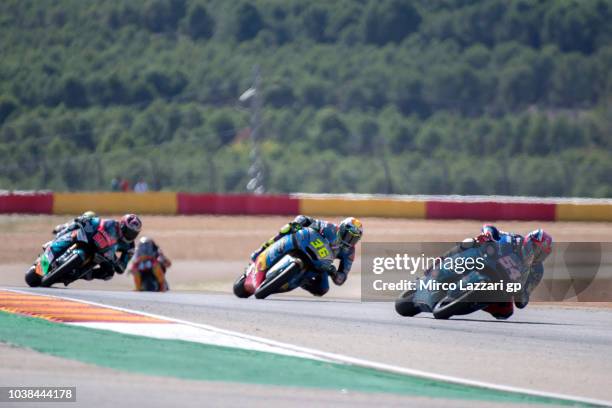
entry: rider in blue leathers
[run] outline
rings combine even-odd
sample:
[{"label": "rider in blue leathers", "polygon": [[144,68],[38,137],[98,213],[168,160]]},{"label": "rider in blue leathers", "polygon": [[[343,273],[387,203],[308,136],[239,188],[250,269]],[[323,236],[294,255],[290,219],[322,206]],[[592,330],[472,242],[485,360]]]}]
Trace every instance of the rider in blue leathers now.
[{"label": "rider in blue leathers", "polygon": [[363,231],[362,224],[358,219],[351,217],[345,219],[338,225],[303,215],[299,215],[291,222],[282,227],[278,234],[266,242],[256,251],[251,256],[251,261],[256,263],[257,268],[263,270],[277,262],[284,254],[283,249],[273,244],[284,236],[294,233],[299,230],[307,227],[315,230],[328,241],[336,259],[340,260],[338,270],[331,264],[328,270],[324,271],[305,283],[301,287],[316,296],[322,296],[328,292],[329,288],[328,276],[337,285],[343,285],[352,266],[355,254],[355,246],[361,238]]},{"label": "rider in blue leathers", "polygon": [[84,277],[86,280],[97,279],[110,280],[116,272],[122,274],[134,252],[134,241],[142,227],[142,223],[138,216],[131,214],[127,214],[118,221],[111,219],[105,219],[95,216],[85,215],[78,217],[71,223],[64,224],[56,227],[57,238],[49,244],[55,257],[61,256],[77,237],[81,238],[85,237],[88,241],[96,246],[107,261],[91,269],[89,273]]},{"label": "rider in blue leathers", "polygon": [[[530,268],[530,272],[527,281],[521,291],[514,296],[514,305],[521,309],[527,306],[530,294],[538,285],[542,279],[544,270],[543,263],[552,250],[552,237],[541,229],[533,231],[523,237],[522,235],[502,231],[490,224],[486,224],[482,227],[481,232],[475,239],[475,241],[481,243],[493,241],[506,244],[512,245],[513,249],[521,258],[526,266]],[[484,309],[498,319],[508,319],[513,313],[513,306],[512,302],[498,302],[490,305]]]}]

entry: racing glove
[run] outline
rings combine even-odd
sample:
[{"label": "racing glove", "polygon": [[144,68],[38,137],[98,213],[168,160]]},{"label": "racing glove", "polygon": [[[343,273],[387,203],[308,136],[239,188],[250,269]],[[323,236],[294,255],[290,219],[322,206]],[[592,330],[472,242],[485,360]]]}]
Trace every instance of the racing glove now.
[{"label": "racing glove", "polygon": [[494,240],[490,234],[486,233],[482,233],[473,238],[475,242],[480,244],[483,243],[494,241]]},{"label": "racing glove", "polygon": [[347,274],[343,272],[337,270],[334,265],[331,265],[324,271],[328,273],[335,285],[341,285],[345,282],[347,275]]},{"label": "racing glove", "polygon": [[347,275],[346,273],[337,271],[333,276],[332,274],[332,279],[335,284],[339,286],[341,286],[346,281]]}]

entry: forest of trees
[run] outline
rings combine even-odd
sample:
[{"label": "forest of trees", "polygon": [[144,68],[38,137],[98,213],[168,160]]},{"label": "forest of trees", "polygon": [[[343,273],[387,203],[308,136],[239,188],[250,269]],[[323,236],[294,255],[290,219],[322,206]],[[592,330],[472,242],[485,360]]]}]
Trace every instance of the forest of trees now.
[{"label": "forest of trees", "polygon": [[612,0],[235,0],[132,0],[128,1],[36,0],[2,0],[0,6],[0,189],[107,190],[113,177],[144,178],[155,189],[193,191],[245,192],[252,144],[248,137],[249,113],[237,103],[240,95],[251,86],[253,65],[261,66],[264,102],[261,144],[268,192],[387,193],[412,194],[483,194],[612,197]]}]

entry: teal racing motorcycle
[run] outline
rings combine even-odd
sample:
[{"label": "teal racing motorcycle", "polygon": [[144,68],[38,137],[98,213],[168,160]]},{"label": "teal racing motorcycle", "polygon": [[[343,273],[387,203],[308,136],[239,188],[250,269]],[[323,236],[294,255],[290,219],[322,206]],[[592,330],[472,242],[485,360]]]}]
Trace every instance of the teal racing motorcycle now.
[{"label": "teal racing motorcycle", "polygon": [[[96,267],[110,261],[102,253],[107,250],[108,240],[97,240],[89,241],[84,231],[79,228],[54,239],[43,246],[43,251],[25,274],[25,282],[31,287],[49,287],[57,283],[62,283],[66,286],[71,283],[86,276]],[[70,240],[70,246],[65,245],[66,240]],[[64,251],[53,251],[57,248],[62,248]]]}]

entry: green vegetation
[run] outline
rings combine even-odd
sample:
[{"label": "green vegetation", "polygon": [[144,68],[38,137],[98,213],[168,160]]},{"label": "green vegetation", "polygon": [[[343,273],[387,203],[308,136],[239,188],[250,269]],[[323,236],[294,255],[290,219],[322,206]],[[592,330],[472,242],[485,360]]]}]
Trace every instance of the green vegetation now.
[{"label": "green vegetation", "polygon": [[109,189],[111,177],[146,178],[155,189],[232,192],[245,191],[251,146],[243,131],[249,124],[249,113],[238,107],[237,97],[251,86],[253,65],[261,65],[265,95],[263,145],[267,189],[272,192],[337,192],[427,194],[492,194],[612,197],[612,0],[417,0],[311,0],[198,1],[178,0],[86,1],[76,0],[3,0],[0,9],[0,188],[71,190]]}]

